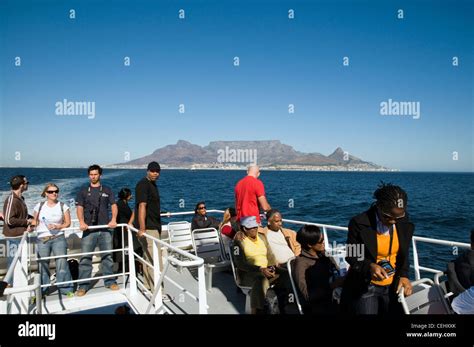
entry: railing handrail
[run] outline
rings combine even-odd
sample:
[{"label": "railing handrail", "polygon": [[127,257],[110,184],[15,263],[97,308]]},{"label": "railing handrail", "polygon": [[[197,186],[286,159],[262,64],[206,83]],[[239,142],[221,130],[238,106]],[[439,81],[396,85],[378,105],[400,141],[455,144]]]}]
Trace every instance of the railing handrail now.
[{"label": "railing handrail", "polygon": [[453,246],[465,248],[469,248],[470,244],[468,243],[453,241],[437,239],[419,236],[413,236],[413,240],[417,241],[434,244],[444,245],[449,246]]},{"label": "railing handrail", "polygon": [[[171,263],[181,267],[198,267],[199,277],[198,283],[199,289],[199,313],[207,313],[207,301],[205,297],[205,287],[203,283],[204,270],[203,269],[204,263],[203,259],[171,245],[161,240],[147,234],[142,235],[150,240],[158,247],[166,248],[172,252],[180,255],[187,260],[178,259],[173,256],[168,256],[165,265],[165,269],[161,269],[160,281],[163,281],[166,271]],[[39,282],[36,286],[31,285],[14,288],[11,288],[4,294],[9,295],[31,291],[35,289],[52,286],[52,283],[43,285]],[[128,250],[132,252],[131,256],[135,256],[134,250],[127,247],[102,251],[95,251],[74,254],[74,256],[88,255],[117,252]],[[93,279],[102,279],[120,276],[120,273],[102,276],[61,282],[55,284],[69,284],[92,280]],[[116,227],[126,228],[127,231],[131,233],[133,232],[138,233],[138,229],[131,225],[124,223],[119,223]],[[157,294],[162,291],[160,289],[153,294],[147,309],[146,314],[150,311],[153,302],[157,302],[161,303],[161,299],[156,299]],[[71,257],[70,253],[65,255],[57,255],[36,259],[37,261]],[[66,228],[60,230],[64,232],[69,231],[75,233],[83,232],[78,225]],[[22,243],[26,243],[26,237],[37,237],[37,232],[23,234]],[[87,230],[94,229],[111,229],[106,225],[90,226]],[[154,265],[147,263],[153,270],[156,265],[156,261]],[[19,257],[19,252],[14,256]],[[123,272],[121,275],[126,275]]]},{"label": "railing handrail", "polygon": [[[469,248],[470,244],[468,243],[431,238],[423,236],[413,236],[414,240],[427,243],[437,244],[449,246],[456,246],[464,248]],[[333,230],[344,231],[348,231],[348,228],[335,225],[326,224],[309,222],[287,219],[282,219],[283,222],[305,225],[314,225],[319,227],[328,229]],[[163,213],[160,215],[164,217],[168,216],[187,215],[195,214],[194,211],[185,211],[187,212],[167,213]],[[100,229],[109,228],[106,224],[101,226],[89,226],[89,229]],[[133,231],[138,232],[138,230],[134,227],[125,223],[120,223],[122,224],[117,224],[117,227],[124,226],[131,227]],[[224,213],[224,211],[220,210],[208,210],[207,213]],[[61,229],[61,231],[74,231],[78,227],[68,227],[70,228]],[[78,222],[78,219],[74,219],[70,222]],[[182,250],[178,250],[178,252]]]},{"label": "railing handrail", "polygon": [[[192,261],[182,261],[177,259],[173,257],[168,257],[175,263],[180,266],[199,266],[204,264],[204,260],[196,256],[176,247],[169,244],[161,240],[155,238],[147,234],[143,234],[143,236],[165,247],[170,250],[188,258],[192,259]],[[138,229],[133,226],[124,223],[119,226],[125,226],[134,232],[138,233]]]},{"label": "railing handrail", "polygon": [[[203,263],[203,259],[196,256],[192,254],[186,252],[163,241],[155,238],[147,234],[142,235],[151,240],[155,241],[161,245],[185,257],[192,259],[192,261],[183,261],[173,258],[173,262],[180,266],[198,266]],[[98,251],[82,253],[74,254],[76,256],[100,253],[121,251],[123,249],[113,249],[115,250],[103,251]],[[128,228],[138,234],[138,230],[133,226],[126,223],[121,223],[116,225],[116,227],[124,227]],[[67,228],[61,229],[61,231],[82,232],[79,227],[69,227]],[[106,225],[99,225],[97,226],[89,226],[88,230],[101,229],[111,228]],[[65,256],[49,256],[41,259],[48,260],[59,258]],[[29,237],[30,236],[36,236],[35,233],[30,233]],[[72,221],[78,221],[76,218],[75,220]]]}]

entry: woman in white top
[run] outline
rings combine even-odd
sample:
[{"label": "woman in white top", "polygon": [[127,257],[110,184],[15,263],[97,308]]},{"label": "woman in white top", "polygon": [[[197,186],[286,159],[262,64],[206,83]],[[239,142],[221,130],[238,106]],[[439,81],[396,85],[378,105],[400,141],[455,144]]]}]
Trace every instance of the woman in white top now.
[{"label": "woman in white top", "polygon": [[[50,284],[49,260],[39,260],[45,257],[67,255],[67,244],[64,233],[61,229],[68,228],[71,223],[69,207],[63,203],[58,201],[59,190],[58,186],[52,183],[48,183],[45,187],[41,195],[43,197],[47,197],[46,201],[37,204],[34,209],[34,218],[37,234],[37,250],[42,284]],[[71,276],[66,256],[65,257],[55,259],[56,265],[56,275],[57,283],[71,281]],[[68,297],[74,297],[73,286],[71,283],[58,285],[60,293]],[[48,294],[48,287],[43,288],[43,294]]]}]

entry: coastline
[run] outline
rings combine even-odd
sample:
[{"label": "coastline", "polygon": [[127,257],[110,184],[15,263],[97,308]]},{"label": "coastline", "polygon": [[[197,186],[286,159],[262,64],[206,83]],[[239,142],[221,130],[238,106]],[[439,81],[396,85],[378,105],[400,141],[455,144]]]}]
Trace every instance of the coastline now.
[{"label": "coastline", "polygon": [[[315,166],[293,165],[283,165],[277,166],[273,165],[271,166],[259,165],[261,171],[307,171],[330,172],[403,172],[397,169],[381,168],[372,168],[364,166],[359,167],[357,166],[352,167],[338,166]],[[247,166],[221,166],[215,165],[203,166],[199,165],[191,166],[174,166],[162,164],[161,167],[164,170],[185,170],[194,171],[221,170],[236,171],[247,170]],[[102,168],[105,169],[119,170],[123,169],[130,170],[146,170],[147,166],[145,165],[135,165],[131,166],[125,165],[103,165]],[[65,167],[34,166],[22,167],[12,167],[7,166],[3,167],[0,167],[0,169],[14,169],[18,168],[43,169],[87,169],[87,166]]]},{"label": "coastline", "polygon": [[[441,173],[464,174],[474,174],[474,171],[452,171],[430,170],[420,171],[392,169],[363,169],[340,168],[332,167],[334,168],[311,167],[290,168],[282,167],[260,166],[261,171],[276,171],[315,172],[384,172],[407,173]],[[246,170],[247,166],[231,167],[190,167],[170,166],[162,165],[162,170],[178,170],[201,171],[239,171]],[[0,166],[0,169],[87,169],[88,166],[8,166]],[[132,166],[104,165],[103,168],[109,170],[146,170],[146,166]]]}]

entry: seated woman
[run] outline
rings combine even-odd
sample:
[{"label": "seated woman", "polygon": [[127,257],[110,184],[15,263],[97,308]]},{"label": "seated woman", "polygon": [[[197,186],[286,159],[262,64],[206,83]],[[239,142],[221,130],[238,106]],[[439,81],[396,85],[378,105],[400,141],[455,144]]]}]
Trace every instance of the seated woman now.
[{"label": "seated woman", "polygon": [[194,209],[195,214],[192,220],[191,230],[209,228],[214,228],[219,231],[220,221],[214,217],[206,215],[206,207],[204,201],[201,201],[196,204],[195,211]]},{"label": "seated woman", "polygon": [[222,240],[224,244],[225,249],[228,254],[229,251],[229,246],[237,231],[238,231],[238,227],[236,223],[236,217],[237,215],[235,209],[230,207],[225,210],[223,217],[223,221],[220,224],[219,230],[222,236]]},{"label": "seated woman", "polygon": [[[41,284],[50,284],[49,260],[40,260],[43,258],[53,256],[67,255],[67,244],[63,229],[70,227],[71,221],[69,207],[63,203],[58,201],[59,187],[52,183],[48,183],[40,196],[48,198],[47,200],[37,204],[34,209],[34,225],[36,225],[37,237],[37,247],[38,259],[41,276]],[[68,282],[72,280],[71,275],[66,257],[55,259],[56,267],[56,274],[57,282]],[[68,297],[74,297],[73,286],[70,282],[69,284],[63,284],[58,286],[60,293]],[[48,289],[43,287],[43,294],[47,294]]]},{"label": "seated woman", "polygon": [[276,260],[271,251],[265,236],[258,233],[258,224],[255,216],[241,217],[241,228],[246,237],[242,239],[234,238],[234,244],[233,257],[234,255],[240,285],[252,287],[251,294],[250,303],[252,314],[263,313],[266,294],[270,286],[270,284],[278,280],[279,276],[276,272]]},{"label": "seated woman", "polygon": [[301,245],[302,249],[301,254],[295,258],[293,265],[293,276],[298,290],[302,299],[303,312],[306,314],[311,313],[330,313],[335,311],[332,302],[332,290],[336,287],[341,286],[343,279],[338,279],[330,284],[330,280],[333,273],[334,266],[330,260],[325,254],[324,236],[319,227],[312,225],[304,225],[298,232],[296,238]]}]

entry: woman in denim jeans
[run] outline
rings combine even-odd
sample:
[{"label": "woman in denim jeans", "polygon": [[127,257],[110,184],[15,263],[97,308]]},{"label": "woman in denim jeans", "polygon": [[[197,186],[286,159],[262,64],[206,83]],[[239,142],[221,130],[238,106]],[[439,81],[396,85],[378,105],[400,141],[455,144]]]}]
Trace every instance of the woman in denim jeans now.
[{"label": "woman in denim jeans", "polygon": [[[47,197],[46,201],[37,204],[34,209],[34,218],[37,234],[37,246],[38,260],[41,276],[41,285],[50,284],[50,275],[49,266],[50,260],[40,260],[44,257],[67,255],[67,244],[64,233],[61,229],[68,228],[71,223],[69,207],[63,203],[58,201],[59,187],[52,183],[48,183],[45,187],[41,195],[43,197]],[[58,283],[71,281],[71,276],[66,256],[65,257],[55,259],[56,267],[56,278]],[[74,297],[73,286],[71,283],[58,285],[60,293],[68,297]],[[43,294],[47,294],[49,286],[43,289]]]}]

